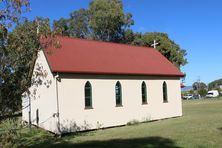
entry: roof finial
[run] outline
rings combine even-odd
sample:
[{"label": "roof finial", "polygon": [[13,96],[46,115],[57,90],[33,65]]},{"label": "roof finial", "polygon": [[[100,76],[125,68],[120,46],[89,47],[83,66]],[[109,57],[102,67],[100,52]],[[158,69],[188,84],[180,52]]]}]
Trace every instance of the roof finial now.
[{"label": "roof finial", "polygon": [[160,44],[155,41],[157,40],[154,40],[154,42],[151,46],[154,48],[156,48],[156,45]]}]

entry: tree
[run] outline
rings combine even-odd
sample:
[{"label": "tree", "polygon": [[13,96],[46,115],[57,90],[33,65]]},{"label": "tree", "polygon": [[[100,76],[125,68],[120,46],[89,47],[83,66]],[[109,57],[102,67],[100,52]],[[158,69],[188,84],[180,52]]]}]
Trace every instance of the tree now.
[{"label": "tree", "polygon": [[187,64],[187,59],[185,58],[186,54],[186,50],[180,48],[180,46],[170,39],[168,35],[165,33],[155,32],[151,32],[149,33],[139,34],[135,35],[135,39],[134,40],[131,44],[136,45],[152,47],[150,46],[152,45],[154,40],[155,40],[158,42],[157,49],[159,51],[170,61],[176,66],[179,68],[184,65]]},{"label": "tree", "polygon": [[70,15],[70,21],[69,19],[70,26],[69,30],[70,36],[76,37],[79,38],[90,38],[91,36],[91,32],[89,24],[90,14],[88,10],[84,9],[80,9],[80,10],[72,12]]},{"label": "tree", "polygon": [[[0,15],[0,80],[1,78],[0,87],[1,85],[0,90],[0,117],[1,115],[3,110],[7,110],[6,109],[4,105],[8,105],[7,102],[8,101],[12,102],[12,98],[5,98],[4,94],[5,94],[3,90],[10,80],[11,79],[7,77],[10,77],[14,72],[11,66],[14,63],[10,60],[13,59],[9,57],[9,52],[7,48],[8,42],[8,29],[14,24],[19,22],[21,13],[25,8],[26,12],[29,8],[29,1],[27,0],[1,0]],[[12,94],[14,92],[10,92],[8,95]],[[11,83],[12,87],[14,85],[16,85]],[[14,105],[13,107],[10,107],[13,109]]]},{"label": "tree", "polygon": [[208,86],[209,90],[216,89],[220,88],[218,87],[222,85],[222,79],[218,79],[218,80],[213,81],[208,84]]},{"label": "tree", "polygon": [[70,36],[70,32],[68,31],[70,31],[69,20],[67,19],[62,18],[58,20],[59,21],[54,20],[53,25],[54,30],[64,36]]},{"label": "tree", "polygon": [[[40,44],[40,38],[43,34],[48,36],[51,33],[49,25],[49,20],[47,19],[38,18],[37,21],[27,21],[27,20],[20,24],[16,26],[16,27],[12,32],[8,33],[5,46],[4,47],[4,58],[1,58],[6,65],[2,68],[2,73],[0,77],[5,81],[1,86],[1,96],[0,101],[1,99],[0,108],[1,108],[0,115],[4,115],[6,113],[11,114],[21,109],[21,97],[22,93],[27,91],[31,84],[32,71],[37,57],[37,54],[42,44]],[[38,29],[41,35],[37,33]]]},{"label": "tree", "polygon": [[198,89],[198,93],[201,97],[205,97],[207,93],[207,90],[205,89],[200,89],[199,91]]},{"label": "tree", "polygon": [[132,15],[129,13],[124,13],[123,8],[122,1],[118,0],[95,0],[90,3],[90,4],[88,9],[81,9],[77,11],[75,11],[70,14],[70,18],[66,19],[62,18],[58,21],[54,21],[54,27],[53,25],[54,30],[61,31],[62,35],[80,38],[87,38],[104,41],[120,42],[123,41],[123,36],[128,33],[127,32],[129,27],[133,24]]},{"label": "tree", "polygon": [[200,95],[202,97],[206,96],[207,92],[207,85],[205,83],[201,82],[195,82],[195,84],[194,82],[192,86],[194,90],[194,91]]},{"label": "tree", "polygon": [[201,82],[194,82],[192,86],[194,90],[207,89],[207,85],[205,83]]},{"label": "tree", "polygon": [[132,15],[128,13],[129,14],[125,14],[124,15],[122,2],[119,0],[95,0],[90,4],[89,9],[90,15],[90,19],[89,23],[91,28],[93,32],[93,38],[97,40],[108,41],[118,42],[122,39],[125,28],[126,29],[132,25],[133,24]]},{"label": "tree", "polygon": [[19,21],[20,20],[20,16],[23,10],[25,9],[25,11],[29,11],[29,4],[30,6],[29,0],[1,0],[0,3],[0,24],[6,27],[7,28],[11,27],[12,24]]}]

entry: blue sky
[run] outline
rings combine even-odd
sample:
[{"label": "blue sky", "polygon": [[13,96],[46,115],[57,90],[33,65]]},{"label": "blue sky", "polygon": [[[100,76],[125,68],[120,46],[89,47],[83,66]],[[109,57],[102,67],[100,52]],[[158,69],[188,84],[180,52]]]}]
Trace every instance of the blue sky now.
[{"label": "blue sky", "polygon": [[[186,49],[188,54],[187,57],[189,63],[182,68],[182,71],[186,73],[187,75],[185,82],[186,85],[190,85],[200,77],[201,81],[208,83],[216,79],[222,78],[222,13],[221,9],[222,5],[222,0],[123,0],[124,6],[124,11],[132,13],[135,23],[132,27],[133,30],[139,32],[151,32],[155,31],[168,33],[171,39],[173,40],[181,46],[181,48]],[[53,20],[61,18],[61,17],[68,18],[70,13],[81,8],[87,8],[89,3],[92,0],[30,0],[32,11],[24,15],[31,19],[37,16],[47,17]]]}]

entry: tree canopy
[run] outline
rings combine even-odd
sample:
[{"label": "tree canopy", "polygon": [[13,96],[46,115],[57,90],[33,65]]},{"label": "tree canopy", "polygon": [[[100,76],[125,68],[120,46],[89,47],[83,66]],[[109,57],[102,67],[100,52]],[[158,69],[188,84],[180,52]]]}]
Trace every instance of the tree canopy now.
[{"label": "tree canopy", "polygon": [[151,47],[155,39],[159,43],[157,46],[157,50],[161,52],[166,58],[179,68],[187,63],[186,54],[186,50],[182,48],[172,40],[169,37],[166,33],[154,32],[148,32],[142,33],[134,32],[130,28],[134,23],[132,18],[132,14],[128,13],[124,13],[123,9],[123,5],[121,0],[93,0],[90,4],[88,9],[82,9],[75,11],[71,13],[69,18],[66,19],[62,18],[54,22],[53,28],[65,36],[98,40],[105,41],[109,41],[119,43],[129,44],[134,45]]},{"label": "tree canopy", "polygon": [[[49,20],[47,19],[37,18],[38,22],[25,20],[25,21],[18,25],[16,27],[13,31],[7,34],[6,42],[4,46],[4,56],[0,58],[1,60],[1,70],[0,77],[4,82],[1,83],[0,92],[1,92],[0,101],[0,107],[1,109],[0,114],[8,113],[16,111],[21,108],[21,97],[23,92],[27,91],[31,84],[32,71],[37,57],[37,54],[41,46],[39,38],[40,38],[40,34],[37,33],[37,28],[41,34],[43,31],[46,35],[50,34]],[[40,22],[42,26],[38,28]]]},{"label": "tree canopy", "polygon": [[187,64],[187,59],[185,58],[186,54],[186,50],[179,48],[181,47],[172,40],[169,37],[166,33],[152,32],[147,32],[143,34],[135,34],[134,38],[131,42],[131,44],[136,45],[142,46],[146,46],[151,47],[152,43],[153,45],[154,40],[156,40],[158,44],[156,48],[159,51],[170,61],[176,66],[179,68],[184,65]]},{"label": "tree canopy", "polygon": [[207,85],[203,82],[194,82],[192,86],[194,90],[205,89],[207,89]]},{"label": "tree canopy", "polygon": [[54,21],[54,29],[61,32],[63,34],[62,35],[80,38],[87,38],[104,41],[120,42],[122,40],[124,33],[125,30],[133,24],[132,15],[129,13],[124,13],[123,9],[123,5],[121,1],[119,0],[95,0],[90,3],[90,4],[88,9],[82,9],[75,11],[70,14],[70,18],[66,19],[62,18],[57,21]]},{"label": "tree canopy", "polygon": [[218,80],[213,81],[208,84],[208,86],[209,90],[216,89],[220,88],[218,87],[222,85],[222,79],[218,79]]}]

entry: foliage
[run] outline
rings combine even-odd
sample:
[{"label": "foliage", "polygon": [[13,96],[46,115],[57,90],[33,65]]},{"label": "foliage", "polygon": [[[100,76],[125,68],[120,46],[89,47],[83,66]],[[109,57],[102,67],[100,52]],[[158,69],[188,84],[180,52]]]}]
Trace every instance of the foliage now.
[{"label": "foliage", "polygon": [[179,45],[172,41],[166,33],[153,32],[149,33],[148,32],[143,34],[141,33],[133,32],[129,27],[135,23],[132,18],[132,14],[128,13],[124,13],[123,9],[123,5],[121,0],[93,0],[90,4],[88,9],[82,9],[75,11],[70,14],[70,18],[66,19],[62,18],[58,21],[54,21],[54,30],[61,33],[62,35],[80,38],[93,39],[95,40],[108,41],[120,43],[151,47],[155,39],[159,43],[157,46],[157,50],[161,52],[166,58],[179,68],[187,63],[187,59],[185,58],[186,54],[186,50],[182,49]]},{"label": "foliage", "polygon": [[93,38],[97,39],[95,40],[110,41],[117,42],[122,39],[123,33],[126,28],[131,26],[133,23],[132,19],[132,15],[128,13],[129,14],[125,14],[124,15],[122,2],[119,0],[94,0],[90,5],[89,10],[90,14],[91,14],[89,23],[91,28],[92,28],[93,34]]},{"label": "foliage", "polygon": [[186,54],[186,50],[180,48],[180,46],[170,39],[168,35],[166,33],[152,32],[147,32],[143,34],[136,33],[138,34],[135,34],[134,39],[131,44],[136,45],[152,47],[150,46],[152,45],[154,40],[156,40],[158,44],[156,48],[159,51],[170,61],[176,66],[179,68],[184,65],[187,64],[187,60],[185,57],[187,53]]},{"label": "foliage", "polygon": [[201,97],[205,97],[207,93],[207,90],[205,89],[200,89],[199,91],[198,89],[198,93]]},{"label": "foliage", "polygon": [[90,38],[91,35],[89,23],[89,19],[90,15],[89,16],[89,11],[85,9],[80,9],[79,11],[75,11],[70,14],[70,35],[75,37],[82,38]]},{"label": "foliage", "polygon": [[140,123],[139,121],[134,119],[135,120],[132,120],[128,122],[127,121],[127,125],[136,125]]},{"label": "foliage", "polygon": [[200,90],[207,89],[207,85],[203,82],[194,82],[192,86],[194,90]]},{"label": "foliage", "polygon": [[5,27],[8,28],[12,26],[12,24],[18,22],[20,20],[20,16],[23,10],[24,11],[29,11],[29,4],[30,6],[29,0],[1,0],[0,3],[0,25]]},{"label": "foliage", "polygon": [[222,85],[222,79],[218,79],[218,80],[213,81],[208,84],[208,86],[209,90],[216,89],[218,89],[220,85],[221,87]]},{"label": "foliage", "polygon": [[126,15],[123,11],[123,6],[121,1],[119,0],[95,0],[90,3],[90,4],[88,9],[81,9],[77,11],[75,11],[70,14],[70,18],[66,19],[62,18],[57,21],[54,21],[53,29],[58,31],[63,34],[62,35],[80,38],[91,38],[97,40],[107,41],[120,42],[122,39],[124,35],[124,31],[133,24],[132,16],[130,13],[126,13]]},{"label": "foliage", "polygon": [[[39,32],[43,32],[46,34],[50,34],[49,20],[47,19],[37,18],[38,22],[36,21],[25,21],[18,25],[16,27],[13,31],[7,34],[7,38],[6,40],[7,44],[5,44],[3,54],[4,55],[1,59],[2,65],[1,69],[0,76],[4,81],[4,82],[1,86],[0,90],[1,94],[0,102],[0,109],[1,107],[0,115],[4,115],[5,113],[10,114],[20,109],[21,109],[21,96],[23,92],[27,91],[31,83],[32,71],[34,66],[35,60],[37,57],[37,53],[40,48],[40,42],[39,40],[40,36],[37,32],[37,27]],[[41,23],[41,27],[38,27],[40,23]]]},{"label": "foliage", "polygon": [[22,137],[20,137],[21,135],[20,130],[21,132],[21,126],[17,119],[18,118],[9,118],[5,120],[3,120],[5,121],[1,123],[0,130],[0,139],[1,143],[0,144],[0,148],[1,146],[8,147],[18,147],[19,145],[20,144],[16,141]]},{"label": "foliage", "polygon": [[189,93],[190,94],[194,94],[194,90],[190,90]]},{"label": "foliage", "polygon": [[[6,84],[8,85],[8,81],[11,81],[10,77],[14,72],[13,68],[12,70],[12,65],[14,64],[15,60],[11,61],[13,57],[7,56],[9,55],[8,48],[8,30],[11,26],[14,23],[18,23],[19,19],[20,19],[20,15],[23,10],[28,10],[29,6],[29,1],[27,0],[1,0],[0,3],[0,114],[1,116],[3,110],[12,111],[7,108],[3,106],[7,104],[8,106],[12,105],[7,103],[15,101],[11,97],[11,96],[13,92],[7,92],[9,97],[7,97],[7,102],[6,99],[3,100],[5,94],[7,93],[2,90],[4,89]],[[10,82],[11,87],[12,91],[16,84],[15,80],[13,83]],[[13,110],[16,107],[14,106],[10,108]],[[16,93],[15,91],[15,95],[17,95]],[[11,89],[10,88],[6,88],[9,89]]]},{"label": "foliage", "polygon": [[70,34],[69,30],[70,32],[70,28],[69,21],[66,19],[62,18],[57,21],[54,21],[53,23],[53,27],[55,31],[65,36],[69,36]]}]

